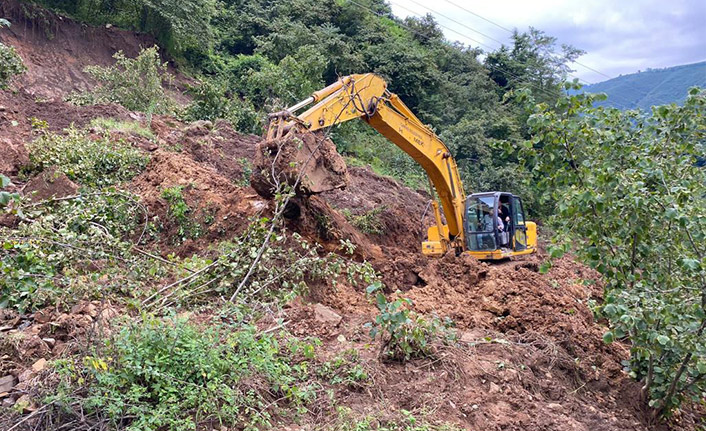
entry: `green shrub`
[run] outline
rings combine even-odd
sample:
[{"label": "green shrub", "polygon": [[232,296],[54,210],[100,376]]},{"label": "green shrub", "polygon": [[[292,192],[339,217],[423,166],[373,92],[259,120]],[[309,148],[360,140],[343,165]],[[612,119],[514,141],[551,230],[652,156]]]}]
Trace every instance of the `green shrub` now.
[{"label": "green shrub", "polygon": [[3,208],[7,206],[12,202],[19,202],[20,197],[18,193],[14,192],[10,192],[1,190],[8,187],[13,184],[10,179],[6,176],[0,173],[0,208]]},{"label": "green shrub", "polygon": [[202,226],[192,218],[192,210],[186,202],[183,195],[184,186],[174,186],[162,189],[161,197],[167,201],[169,205],[168,210],[168,216],[174,220],[178,226],[178,237],[173,239],[175,243],[180,243],[189,238],[195,239],[201,236],[202,232]]},{"label": "green shrub", "polygon": [[167,113],[174,104],[166,94],[162,86],[163,82],[171,84],[171,77],[167,72],[167,64],[161,62],[157,45],[153,47],[141,50],[138,56],[133,59],[125,57],[122,51],[115,53],[116,64],[108,67],[96,66],[89,66],[84,70],[99,82],[99,86],[92,92],[95,102],[110,102],[117,103],[130,110],[140,111],[150,113]]},{"label": "green shrub", "polygon": [[[141,265],[135,265],[129,252],[131,245],[125,238],[138,233],[138,224],[143,215],[135,196],[115,190],[106,190],[35,207],[29,206],[24,208],[23,220],[17,228],[0,228],[0,301],[0,308],[12,307],[20,311],[33,310],[46,305],[70,304],[86,296],[100,296],[100,290],[105,287],[96,283],[102,275],[119,273],[117,289],[128,291],[134,286],[134,271],[142,271]],[[116,264],[130,264],[130,271],[125,271],[117,268]],[[102,262],[100,266],[94,267],[93,262]]]},{"label": "green shrub", "polygon": [[353,388],[358,388],[364,386],[369,379],[369,377],[363,366],[358,363],[360,356],[357,350],[353,349],[349,349],[336,356],[336,357],[317,366],[316,373],[321,377],[328,379],[332,385],[336,385],[341,384]]},{"label": "green shrub", "polygon": [[78,401],[80,408],[73,408],[92,418],[106,418],[110,426],[135,430],[191,430],[211,427],[213,423],[249,429],[270,426],[271,412],[279,403],[302,408],[315,397],[314,386],[308,383],[307,358],[313,357],[313,346],[294,339],[281,340],[270,334],[259,333],[254,325],[226,325],[196,326],[181,319],[161,319],[143,316],[142,321],[128,324],[106,342],[104,348],[80,362],[58,364],[63,381],[59,393],[49,398],[69,405]]},{"label": "green shrub", "polygon": [[106,186],[129,180],[139,173],[147,164],[148,158],[128,143],[121,141],[112,141],[108,135],[95,139],[89,136],[87,132],[73,128],[67,129],[65,135],[50,133],[44,134],[28,145],[30,156],[30,164],[24,168],[24,173],[33,173],[54,165],[71,179],[87,186]]},{"label": "green shrub", "polygon": [[706,91],[693,88],[681,107],[675,104],[653,107],[651,116],[639,111],[622,111],[612,108],[594,108],[592,104],[605,98],[601,95],[575,94],[559,99],[556,111],[545,105],[532,105],[533,114],[528,121],[536,136],[523,146],[524,156],[533,166],[541,187],[555,204],[551,226],[555,228],[561,245],[551,252],[553,257],[567,250],[575,250],[578,256],[601,273],[606,281],[604,302],[596,311],[609,320],[611,329],[605,333],[604,341],[624,340],[630,347],[630,359],[624,363],[627,372],[642,383],[642,394],[657,415],[668,415],[685,400],[700,401],[706,391],[706,258],[703,247],[706,242],[706,171],[698,163],[705,153],[704,134],[706,127]]},{"label": "green shrub", "polygon": [[[13,47],[0,43],[0,89],[6,89],[8,86],[12,78],[26,71],[26,68],[22,60]],[[0,28],[10,25],[9,21],[0,18]]]},{"label": "green shrub", "polygon": [[188,121],[204,120],[215,121],[219,119],[223,119],[230,122],[236,130],[245,133],[261,134],[262,130],[262,125],[258,114],[252,103],[242,100],[235,96],[228,96],[225,84],[215,80],[205,80],[202,84],[196,87],[189,87],[188,93],[192,96],[192,101],[186,108],[183,115],[184,119]]},{"label": "green shrub", "polygon": [[366,324],[370,329],[370,337],[375,338],[378,333],[383,332],[383,354],[388,359],[403,362],[416,358],[435,356],[439,343],[446,343],[454,340],[455,334],[449,330],[453,325],[452,321],[447,319],[443,322],[436,317],[426,318],[405,307],[413,305],[410,299],[402,298],[389,302],[382,291],[382,286],[381,282],[375,282],[368,287],[366,291],[368,295],[374,295],[374,301],[379,311],[374,323]]}]

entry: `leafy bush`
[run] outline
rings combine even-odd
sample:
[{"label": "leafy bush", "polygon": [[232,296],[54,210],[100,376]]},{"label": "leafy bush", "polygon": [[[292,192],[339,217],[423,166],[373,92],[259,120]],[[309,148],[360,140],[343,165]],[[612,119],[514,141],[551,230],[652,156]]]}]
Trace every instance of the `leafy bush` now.
[{"label": "leafy bush", "polygon": [[252,104],[238,98],[228,97],[226,93],[226,86],[218,81],[212,80],[205,80],[200,86],[188,88],[193,100],[186,108],[183,116],[186,121],[206,120],[213,121],[220,119],[228,120],[239,132],[258,134],[262,133],[260,117]]},{"label": "leafy bush", "polygon": [[[102,275],[121,273],[115,289],[129,291],[134,282],[134,273],[144,270],[144,266],[133,262],[129,252],[131,245],[126,238],[137,233],[138,224],[143,214],[136,202],[136,197],[116,190],[106,190],[38,206],[25,206],[23,220],[16,229],[0,228],[0,276],[0,308],[13,307],[20,311],[31,310],[47,305],[70,304],[86,296],[99,296],[101,289],[111,290],[110,286],[97,283]],[[131,264],[130,271],[125,271],[116,267],[117,263]],[[95,262],[102,262],[97,268],[93,266]]]},{"label": "leafy bush", "polygon": [[349,349],[338,355],[332,360],[319,364],[316,369],[318,375],[329,380],[332,385],[342,384],[352,388],[359,388],[365,385],[369,378],[368,374],[362,365],[358,363],[360,357],[358,351],[354,349]]},{"label": "leafy bush", "polygon": [[573,245],[584,260],[603,274],[607,282],[605,302],[597,311],[612,323],[604,338],[606,342],[621,339],[630,340],[631,356],[625,369],[643,383],[643,394],[656,414],[667,414],[685,399],[700,400],[706,390],[706,256],[702,245],[706,243],[706,171],[697,163],[706,151],[703,132],[706,128],[706,92],[692,88],[684,106],[673,105],[654,107],[651,116],[641,112],[591,107],[593,102],[604,97],[592,95],[575,95],[560,99],[554,111],[543,105],[537,106],[529,122],[537,136],[525,146],[525,160],[533,165],[548,198],[555,203],[554,226],[561,235],[561,250]]},{"label": "leafy bush", "polygon": [[435,355],[439,343],[452,341],[455,336],[450,330],[454,323],[448,319],[443,322],[436,317],[428,319],[406,308],[412,305],[411,299],[403,298],[397,299],[393,302],[389,302],[382,291],[382,286],[381,282],[375,282],[366,289],[367,295],[374,295],[374,301],[379,311],[373,324],[367,324],[370,329],[370,337],[374,339],[379,332],[385,333],[383,340],[383,354],[389,359],[396,361],[404,362],[414,358],[428,357]]},{"label": "leafy bush", "polygon": [[93,92],[94,101],[99,103],[110,102],[117,103],[130,110],[140,111],[150,113],[164,113],[169,111],[173,104],[165,93],[162,83],[170,84],[171,78],[167,71],[167,64],[161,62],[157,45],[153,47],[141,50],[138,56],[134,59],[126,58],[121,50],[115,53],[116,64],[108,67],[96,66],[89,66],[84,70],[98,81],[99,85]]},{"label": "leafy bush", "polygon": [[129,144],[122,141],[112,141],[108,135],[95,139],[89,136],[87,132],[74,128],[66,129],[66,134],[45,133],[27,146],[30,153],[30,164],[24,168],[25,173],[37,172],[51,166],[55,166],[71,179],[88,186],[106,186],[129,180],[140,172],[146,166],[148,158]]},{"label": "leafy bush", "polygon": [[0,173],[0,208],[6,207],[12,202],[19,202],[20,197],[18,193],[14,192],[10,192],[2,190],[12,185],[11,180],[6,176]]},{"label": "leafy bush", "polygon": [[[6,89],[12,78],[26,71],[26,68],[22,60],[13,47],[0,43],[0,89]],[[5,26],[9,27],[10,23],[4,19],[0,19],[0,29]]]},{"label": "leafy bush", "polygon": [[[313,346],[294,339],[280,341],[274,335],[261,333],[252,325],[224,325],[196,326],[181,319],[159,319],[144,315],[141,322],[129,323],[124,327],[91,356],[85,358],[82,363],[65,361],[58,366],[63,381],[58,394],[48,398],[68,406],[78,401],[77,416],[84,414],[108,426],[138,430],[194,430],[219,424],[250,429],[270,426],[270,411],[280,403],[303,407],[315,396],[314,387],[307,383],[307,359],[313,356]],[[296,361],[293,352],[304,352],[305,358]]]},{"label": "leafy bush", "polygon": [[166,200],[169,204],[168,211],[168,216],[174,220],[178,226],[178,237],[173,239],[175,243],[180,243],[184,241],[188,238],[198,238],[202,233],[202,227],[198,222],[194,220],[191,214],[192,210],[186,202],[183,196],[183,186],[174,186],[163,189],[161,194],[162,198]]}]

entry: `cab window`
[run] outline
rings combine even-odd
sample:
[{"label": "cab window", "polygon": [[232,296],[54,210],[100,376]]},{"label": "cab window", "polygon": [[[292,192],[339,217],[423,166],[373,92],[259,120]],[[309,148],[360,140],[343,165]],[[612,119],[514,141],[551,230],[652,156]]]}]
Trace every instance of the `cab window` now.
[{"label": "cab window", "polygon": [[470,233],[481,232],[493,232],[494,228],[492,215],[494,207],[494,199],[493,195],[488,197],[479,197],[469,202],[467,213],[467,228]]}]

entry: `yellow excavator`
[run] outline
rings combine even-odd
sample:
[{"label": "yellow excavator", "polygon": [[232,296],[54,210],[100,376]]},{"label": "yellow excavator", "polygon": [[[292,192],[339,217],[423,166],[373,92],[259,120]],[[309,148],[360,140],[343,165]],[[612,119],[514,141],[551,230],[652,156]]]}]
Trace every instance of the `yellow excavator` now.
[{"label": "yellow excavator", "polygon": [[[413,158],[425,170],[439,199],[431,201],[435,222],[427,231],[427,240],[422,243],[422,254],[433,256],[441,256],[454,249],[457,253],[467,253],[482,260],[496,260],[514,256],[530,254],[536,251],[537,238],[536,223],[526,220],[521,198],[506,192],[475,193],[466,198],[456,163],[449,150],[433,131],[422,123],[398,96],[388,91],[386,82],[380,76],[370,73],[347,76],[283,111],[271,114],[265,142],[275,142],[288,135],[317,131],[350,120],[360,118]],[[309,153],[298,159],[307,163],[316,150],[308,146]],[[295,113],[309,104],[315,104],[300,114]],[[298,152],[305,150],[300,140]]]}]

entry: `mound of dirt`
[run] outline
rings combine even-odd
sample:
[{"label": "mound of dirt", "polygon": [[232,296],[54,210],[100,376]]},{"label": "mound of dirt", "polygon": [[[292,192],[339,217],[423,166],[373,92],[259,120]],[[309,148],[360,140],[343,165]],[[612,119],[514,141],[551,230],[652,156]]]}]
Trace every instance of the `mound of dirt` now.
[{"label": "mound of dirt", "polygon": [[336,190],[323,193],[322,196],[331,206],[339,211],[347,210],[354,215],[360,215],[370,211],[382,209],[378,216],[382,225],[382,234],[366,234],[370,241],[380,245],[384,250],[393,249],[388,252],[393,256],[403,251],[408,251],[417,255],[421,254],[421,244],[426,234],[426,230],[433,222],[431,213],[426,210],[426,216],[422,219],[431,198],[429,194],[420,190],[412,190],[391,178],[377,175],[368,167],[349,167],[350,182],[348,187],[344,190]]},{"label": "mound of dirt", "polygon": [[23,194],[31,200],[36,202],[54,198],[60,198],[72,195],[77,192],[79,187],[62,172],[57,171],[55,168],[49,168],[30,179],[23,189]]},{"label": "mound of dirt", "polygon": [[[227,178],[222,176],[213,168],[199,164],[186,154],[161,150],[157,150],[143,173],[134,179],[129,188],[140,196],[152,217],[157,216],[164,228],[160,236],[164,250],[171,250],[180,256],[187,256],[205,249],[219,240],[228,239],[241,232],[248,225],[248,218],[265,209],[269,203],[258,198],[251,188],[237,186]],[[183,198],[190,209],[188,216],[189,230],[184,238],[179,233],[181,223],[170,215],[169,203],[162,196],[163,190],[180,185]],[[195,231],[202,228],[203,232]]]}]

